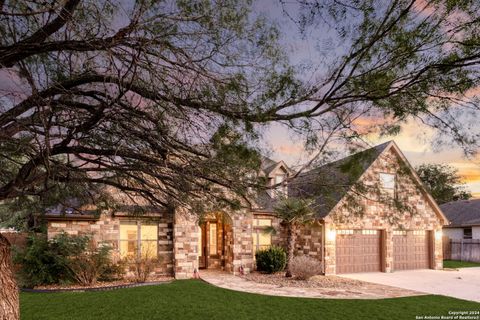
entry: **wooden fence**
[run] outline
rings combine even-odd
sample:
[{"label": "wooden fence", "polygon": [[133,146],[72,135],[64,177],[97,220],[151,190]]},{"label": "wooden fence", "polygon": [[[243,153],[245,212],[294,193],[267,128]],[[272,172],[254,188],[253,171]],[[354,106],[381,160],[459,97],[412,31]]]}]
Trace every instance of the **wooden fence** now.
[{"label": "wooden fence", "polygon": [[443,242],[443,253],[444,259],[453,260],[467,261],[476,262],[480,262],[480,239],[449,239],[448,237],[444,237]]}]

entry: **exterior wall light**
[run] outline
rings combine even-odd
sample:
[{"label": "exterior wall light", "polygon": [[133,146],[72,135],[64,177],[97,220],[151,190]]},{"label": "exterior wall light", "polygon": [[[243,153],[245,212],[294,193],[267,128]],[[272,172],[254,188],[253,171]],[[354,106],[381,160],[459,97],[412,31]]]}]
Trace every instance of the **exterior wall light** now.
[{"label": "exterior wall light", "polygon": [[442,230],[436,230],[435,233],[435,239],[437,240],[441,240],[443,235]]},{"label": "exterior wall light", "polygon": [[332,229],[331,229],[327,231],[327,240],[330,241],[335,241],[336,237],[336,230]]}]

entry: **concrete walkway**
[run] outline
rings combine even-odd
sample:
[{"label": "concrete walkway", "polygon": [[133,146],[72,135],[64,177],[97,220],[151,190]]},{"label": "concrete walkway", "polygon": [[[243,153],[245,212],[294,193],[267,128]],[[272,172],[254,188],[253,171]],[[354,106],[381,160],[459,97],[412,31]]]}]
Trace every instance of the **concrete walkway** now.
[{"label": "concrete walkway", "polygon": [[373,283],[420,291],[432,294],[446,295],[452,297],[480,302],[480,268],[463,268],[456,271],[432,270],[425,269],[421,270],[398,271],[391,273],[371,273],[343,274],[340,276],[352,279],[371,282]]},{"label": "concrete walkway", "polygon": [[318,298],[356,299],[374,299],[400,297],[419,295],[424,294],[419,292],[382,285],[367,283],[349,289],[327,288],[309,288],[287,287],[276,285],[264,284],[245,280],[244,278],[220,271],[202,270],[200,274],[201,279],[215,286],[232,290],[267,295],[291,297]]}]

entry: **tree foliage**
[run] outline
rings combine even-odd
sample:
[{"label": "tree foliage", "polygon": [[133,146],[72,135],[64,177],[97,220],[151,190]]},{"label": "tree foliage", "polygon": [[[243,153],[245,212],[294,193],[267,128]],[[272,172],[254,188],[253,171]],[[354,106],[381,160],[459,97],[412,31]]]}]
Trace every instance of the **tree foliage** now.
[{"label": "tree foliage", "polygon": [[[296,14],[288,13],[305,34],[311,30],[319,30],[336,41],[324,41],[339,47],[334,50],[318,46],[321,58],[306,69],[291,64],[281,42],[279,29],[274,22],[252,10],[251,1],[160,1],[140,0],[130,3],[119,1],[70,0],[50,2],[0,0],[0,75],[6,84],[1,90],[0,129],[0,200],[41,195],[60,183],[112,186],[126,193],[134,201],[143,198],[164,206],[190,205],[202,212],[220,206],[238,207],[252,186],[263,186],[254,173],[261,163],[256,143],[264,123],[280,122],[305,135],[309,150],[319,150],[319,156],[332,150],[325,147],[331,141],[357,141],[373,129],[391,133],[398,131],[398,122],[414,117],[448,135],[470,153],[478,146],[477,132],[459,113],[478,111],[478,103],[471,91],[479,84],[479,1],[358,0],[350,4],[334,1],[301,1],[296,4]],[[379,124],[362,130],[355,121],[366,116],[374,117]]]},{"label": "tree foliage", "polygon": [[458,170],[449,165],[439,164],[422,164],[415,169],[422,181],[428,189],[435,200],[440,204],[460,200],[469,200],[472,196],[471,192],[466,188],[461,176],[458,174]]}]

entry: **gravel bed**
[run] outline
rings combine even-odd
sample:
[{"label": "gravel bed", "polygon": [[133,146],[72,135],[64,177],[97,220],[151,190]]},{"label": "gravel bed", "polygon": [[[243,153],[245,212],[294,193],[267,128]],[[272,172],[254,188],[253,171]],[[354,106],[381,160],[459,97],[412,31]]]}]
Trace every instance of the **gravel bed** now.
[{"label": "gravel bed", "polygon": [[284,272],[272,274],[266,274],[258,272],[254,272],[244,276],[245,280],[266,284],[276,285],[284,287],[318,288],[324,288],[347,289],[359,288],[365,285],[365,283],[361,281],[334,276],[326,276],[318,275],[313,277],[308,280],[300,280],[293,278],[286,278]]}]

